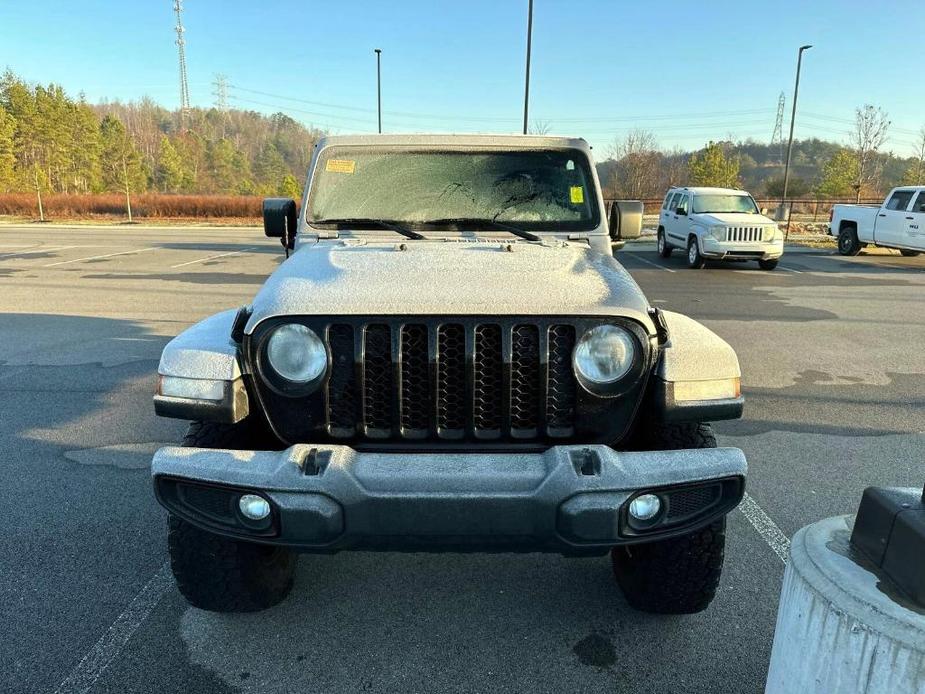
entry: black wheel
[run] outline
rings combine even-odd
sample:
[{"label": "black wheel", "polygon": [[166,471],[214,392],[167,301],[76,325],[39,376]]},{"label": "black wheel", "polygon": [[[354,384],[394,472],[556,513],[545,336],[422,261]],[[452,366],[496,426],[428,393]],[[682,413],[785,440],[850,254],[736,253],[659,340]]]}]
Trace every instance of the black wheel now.
[{"label": "black wheel", "polygon": [[759,260],[758,263],[759,267],[763,270],[770,271],[774,270],[778,266],[779,260],[777,259],[770,259],[766,260]]},{"label": "black wheel", "polygon": [[[648,612],[668,614],[690,614],[705,610],[714,598],[720,579],[724,558],[725,534],[725,517],[705,527],[683,536],[651,542],[614,548],[611,553],[614,576],[628,603],[636,609]],[[709,424],[655,425],[643,435],[642,444],[653,449],[716,448],[716,439]]]},{"label": "black wheel", "polygon": [[855,256],[861,251],[861,245],[858,239],[856,229],[853,227],[849,226],[842,229],[839,234],[838,241],[838,250],[840,254],[847,256]]},{"label": "black wheel", "polygon": [[664,229],[659,228],[657,236],[657,247],[658,253],[661,258],[670,258],[672,251],[672,247],[666,241]]},{"label": "black wheel", "polygon": [[692,269],[700,269],[704,267],[705,263],[705,258],[701,255],[696,237],[691,237],[688,242],[688,259],[688,267]]},{"label": "black wheel", "polygon": [[[290,549],[231,539],[203,530],[175,516],[168,516],[168,546],[172,570],[181,593],[194,607],[217,612],[248,612],[268,608],[282,601],[291,590],[297,556]],[[259,447],[267,430],[246,421],[235,425],[200,422],[192,422],[182,445],[209,448],[245,449]]]},{"label": "black wheel", "polygon": [[915,251],[903,249],[901,249],[900,252],[902,256],[907,257],[915,257],[919,255],[920,253],[919,251]]}]

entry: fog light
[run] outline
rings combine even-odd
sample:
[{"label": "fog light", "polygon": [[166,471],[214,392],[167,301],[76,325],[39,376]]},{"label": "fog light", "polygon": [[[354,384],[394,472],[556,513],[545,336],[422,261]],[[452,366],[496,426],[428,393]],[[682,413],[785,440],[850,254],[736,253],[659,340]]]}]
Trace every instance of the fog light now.
[{"label": "fog light", "polygon": [[652,519],[661,511],[661,502],[658,496],[651,494],[642,494],[634,499],[630,504],[629,509],[629,514],[635,519],[641,521],[647,521]]},{"label": "fog light", "polygon": [[270,513],[270,506],[266,499],[260,496],[252,494],[245,494],[240,497],[239,502],[239,508],[242,514],[250,520],[259,521],[268,517]]}]

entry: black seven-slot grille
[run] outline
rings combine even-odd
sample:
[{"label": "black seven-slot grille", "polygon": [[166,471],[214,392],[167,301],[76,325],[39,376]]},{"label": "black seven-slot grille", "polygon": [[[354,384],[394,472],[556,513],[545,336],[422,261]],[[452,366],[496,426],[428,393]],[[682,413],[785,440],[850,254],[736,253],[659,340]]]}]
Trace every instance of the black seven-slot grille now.
[{"label": "black seven-slot grille", "polygon": [[371,319],[367,321],[331,322],[323,329],[331,354],[331,370],[324,389],[324,416],[328,435],[335,439],[398,440],[533,440],[541,438],[567,438],[575,433],[577,387],[571,363],[577,333],[575,325],[551,322],[447,322]]}]

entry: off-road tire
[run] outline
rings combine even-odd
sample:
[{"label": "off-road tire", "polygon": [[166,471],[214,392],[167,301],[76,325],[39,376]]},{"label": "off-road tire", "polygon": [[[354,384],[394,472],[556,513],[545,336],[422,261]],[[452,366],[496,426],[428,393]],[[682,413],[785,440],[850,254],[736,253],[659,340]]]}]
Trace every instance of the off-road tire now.
[{"label": "off-road tire", "polygon": [[[705,610],[714,598],[720,580],[724,558],[725,534],[725,517],[686,535],[657,541],[612,548],[611,555],[614,576],[628,603],[634,608],[646,612],[668,614],[691,614]],[[709,424],[655,424],[642,435],[641,443],[652,449],[713,448],[718,444]]]},{"label": "off-road tire", "polygon": [[704,267],[705,263],[705,258],[700,254],[697,238],[692,236],[688,241],[687,254],[687,259],[688,267],[692,269],[700,269]]},{"label": "off-road tire", "polygon": [[[277,604],[287,596],[292,587],[297,556],[291,549],[236,540],[203,530],[171,514],[168,518],[168,546],[172,570],[179,590],[190,604],[201,609],[218,612],[248,612],[261,610]],[[235,425],[207,422],[192,422],[182,443],[189,447],[240,449],[256,448],[267,434],[265,427],[246,421]]]},{"label": "off-road tire", "polygon": [[773,271],[778,265],[779,262],[776,258],[771,260],[759,260],[758,264],[761,270],[769,271]]},{"label": "off-road tire", "polygon": [[916,257],[921,253],[918,251],[908,250],[904,249],[900,249],[900,252],[903,257]]},{"label": "off-road tire", "polygon": [[839,253],[845,256],[857,256],[861,249],[861,245],[857,236],[856,228],[852,226],[845,226],[839,233],[837,244]]},{"label": "off-road tire", "polygon": [[181,445],[187,447],[192,447],[241,450],[280,450],[285,447],[274,435],[267,424],[252,417],[248,417],[240,422],[232,424],[202,421],[194,421],[190,423]]},{"label": "off-road tire", "polygon": [[658,253],[661,258],[669,258],[672,253],[672,247],[668,243],[666,238],[664,229],[659,229],[657,236],[657,247]]}]

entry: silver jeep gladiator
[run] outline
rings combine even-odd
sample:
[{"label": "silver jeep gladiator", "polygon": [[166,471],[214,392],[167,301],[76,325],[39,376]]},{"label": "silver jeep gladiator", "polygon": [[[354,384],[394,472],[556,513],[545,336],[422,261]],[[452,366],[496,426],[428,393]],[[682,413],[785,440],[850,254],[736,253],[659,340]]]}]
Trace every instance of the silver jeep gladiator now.
[{"label": "silver jeep gladiator", "polygon": [[248,305],[207,318],[173,339],[162,352],[155,403],[158,415],[193,420],[182,446],[161,448],[151,462],[155,494],[169,513],[168,548],[179,589],[191,604],[211,611],[250,611],[277,604],[292,588],[297,553],[332,553],[340,550],[554,552],[576,556],[611,556],[614,575],[630,606],[653,612],[688,613],[704,610],[715,594],[723,562],[726,516],[743,497],[747,463],[740,449],[718,448],[708,421],[741,417],[740,370],[735,353],[723,340],[690,318],[653,308],[611,252],[601,189],[587,142],[550,136],[380,136],[329,137],[316,143],[303,202],[273,198],[264,202],[265,233],[280,238],[288,256]]}]

